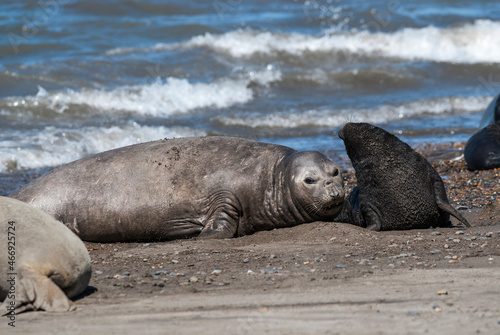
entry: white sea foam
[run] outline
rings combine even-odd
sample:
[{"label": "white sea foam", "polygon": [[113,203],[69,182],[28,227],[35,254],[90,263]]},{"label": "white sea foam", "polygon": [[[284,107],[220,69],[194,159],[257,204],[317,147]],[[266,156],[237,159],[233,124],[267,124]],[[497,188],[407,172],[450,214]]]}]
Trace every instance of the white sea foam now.
[{"label": "white sea foam", "polygon": [[243,116],[224,116],[214,117],[217,121],[229,126],[244,126],[254,128],[274,128],[291,129],[305,127],[339,127],[348,121],[374,123],[378,124],[385,123],[395,120],[429,114],[440,115],[438,114],[452,113],[461,114],[480,111],[485,109],[492,97],[446,97],[433,99],[413,101],[396,106],[384,105],[373,108],[357,109],[332,109],[310,110],[301,113],[297,112],[286,113],[280,112],[263,115],[258,115],[254,114]]},{"label": "white sea foam", "polygon": [[91,154],[141,142],[166,138],[197,136],[206,135],[205,131],[179,127],[168,128],[161,126],[157,127],[147,126],[142,126],[134,122],[121,126],[113,126],[108,128],[100,127],[88,127],[76,129],[61,129],[53,127],[46,127],[40,131],[23,132],[18,134],[14,131],[9,133],[9,138],[0,139],[0,172],[5,172],[14,169],[34,169],[60,165]]},{"label": "white sea foam", "polygon": [[296,55],[307,53],[342,51],[359,54],[380,56],[414,60],[423,60],[459,63],[500,63],[500,22],[488,20],[476,20],[475,22],[457,26],[441,28],[431,26],[420,28],[406,28],[393,32],[343,31],[336,29],[332,31],[326,31],[323,35],[318,36],[296,33],[260,32],[247,29],[241,29],[218,35],[207,33],[203,35],[196,36],[185,42],[168,44],[159,43],[154,46],[142,49],[134,48],[119,48],[108,51],[108,55],[135,52],[147,52],[178,49],[205,48],[237,58],[248,57],[258,54],[274,56],[281,52]]},{"label": "white sea foam", "polygon": [[[72,105],[80,105],[99,112],[108,111],[126,111],[141,115],[164,116],[189,112],[199,108],[226,108],[238,104],[247,103],[253,99],[253,91],[248,85],[253,82],[265,86],[272,82],[281,80],[281,72],[269,65],[265,70],[246,73],[237,78],[222,78],[209,83],[190,83],[187,79],[167,78],[165,82],[159,81],[148,84],[122,87],[112,90],[84,89],[78,91],[70,90],[54,92],[48,92],[41,86],[37,95],[33,97],[26,97],[20,98],[24,102],[37,106],[44,105],[51,109],[63,114]],[[9,98],[9,105],[16,107],[19,103],[19,99]]]}]

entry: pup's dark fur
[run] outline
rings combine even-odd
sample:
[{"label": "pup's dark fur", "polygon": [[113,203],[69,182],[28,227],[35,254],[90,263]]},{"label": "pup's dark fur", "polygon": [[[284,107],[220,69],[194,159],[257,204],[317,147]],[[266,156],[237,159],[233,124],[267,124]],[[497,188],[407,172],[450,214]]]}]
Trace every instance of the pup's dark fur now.
[{"label": "pup's dark fur", "polygon": [[482,129],[473,135],[468,141],[465,146],[464,154],[466,162],[469,168],[475,170],[483,170],[496,168],[500,167],[500,121],[498,121]]},{"label": "pup's dark fur", "polygon": [[347,152],[356,171],[357,187],[352,191],[344,202],[344,206],[340,214],[334,221],[350,223],[373,230],[395,230],[416,229],[434,227],[441,227],[449,225],[449,215],[451,214],[467,226],[471,225],[449,204],[442,179],[432,167],[428,161],[395,136],[382,129],[366,123],[347,123],[339,133],[339,137],[344,141]]}]

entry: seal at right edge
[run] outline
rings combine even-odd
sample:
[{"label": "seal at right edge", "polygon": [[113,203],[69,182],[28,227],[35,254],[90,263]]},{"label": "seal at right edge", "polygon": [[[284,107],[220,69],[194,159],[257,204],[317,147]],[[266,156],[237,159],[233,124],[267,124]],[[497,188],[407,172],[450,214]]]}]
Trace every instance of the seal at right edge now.
[{"label": "seal at right edge", "polygon": [[334,221],[348,223],[374,230],[400,230],[417,229],[449,226],[450,214],[467,226],[471,226],[466,219],[449,204],[444,185],[441,178],[428,161],[409,146],[395,136],[380,128],[366,123],[347,123],[338,135],[344,142],[346,150],[356,172],[357,185],[345,200],[341,211]]},{"label": "seal at right edge", "polygon": [[473,170],[486,170],[500,167],[500,121],[498,121],[482,129],[473,135],[466,143],[464,151],[464,156],[468,167]]},{"label": "seal at right edge", "polygon": [[472,170],[486,170],[500,167],[500,93],[491,102],[483,114],[480,124],[480,130],[473,135],[467,142],[464,149],[464,157],[468,167]]}]

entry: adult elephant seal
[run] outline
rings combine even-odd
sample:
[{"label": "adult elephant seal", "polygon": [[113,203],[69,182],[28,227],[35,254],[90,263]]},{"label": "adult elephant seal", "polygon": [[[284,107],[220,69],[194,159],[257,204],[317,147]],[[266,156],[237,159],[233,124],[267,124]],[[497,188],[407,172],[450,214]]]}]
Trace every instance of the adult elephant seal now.
[{"label": "adult elephant seal", "polygon": [[40,310],[55,312],[72,310],[76,307],[68,298],[72,298],[80,294],[87,288],[91,275],[91,261],[87,250],[82,241],[64,225],[40,210],[18,200],[0,196],[0,301],[3,301],[0,314],[7,315],[7,319],[23,311]]},{"label": "adult elephant seal", "polygon": [[468,227],[469,223],[449,204],[442,180],[438,174],[432,167],[428,161],[395,136],[382,129],[366,123],[347,123],[339,133],[339,137],[344,141],[347,153],[356,171],[357,186],[349,195],[340,214],[334,221],[350,223],[373,230],[400,230],[448,226],[450,213]]},{"label": "adult elephant seal", "polygon": [[121,148],[90,156],[61,167],[39,178],[18,191],[13,196],[45,211],[63,222],[83,240],[106,242],[118,241],[159,240],[194,237],[227,238],[249,234],[257,231],[290,226],[320,220],[332,220],[339,212],[344,196],[342,176],[339,167],[321,153],[314,151],[299,152],[287,147],[235,138],[219,137],[204,137],[154,141]]},{"label": "adult elephant seal", "polygon": [[472,136],[466,143],[464,151],[464,157],[469,168],[473,170],[483,170],[496,168],[500,167],[500,96],[496,96],[485,111],[481,120],[480,127],[481,129]]}]

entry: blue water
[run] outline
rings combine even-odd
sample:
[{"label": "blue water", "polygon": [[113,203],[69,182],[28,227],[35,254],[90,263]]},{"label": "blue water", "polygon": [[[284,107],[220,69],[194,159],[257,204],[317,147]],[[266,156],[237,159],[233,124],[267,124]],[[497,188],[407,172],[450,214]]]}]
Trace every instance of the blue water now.
[{"label": "blue water", "polygon": [[232,135],[287,145],[300,150],[313,149],[328,152],[342,150],[343,146],[336,133],[346,121],[367,121],[388,129],[413,145],[463,142],[477,129],[483,110],[500,90],[500,3],[489,1],[274,1],[225,0],[205,1],[136,1],[56,0],[22,1],[4,0],[0,6],[1,35],[0,44],[0,172],[56,166],[92,153],[134,143],[168,137],[212,135]]}]

